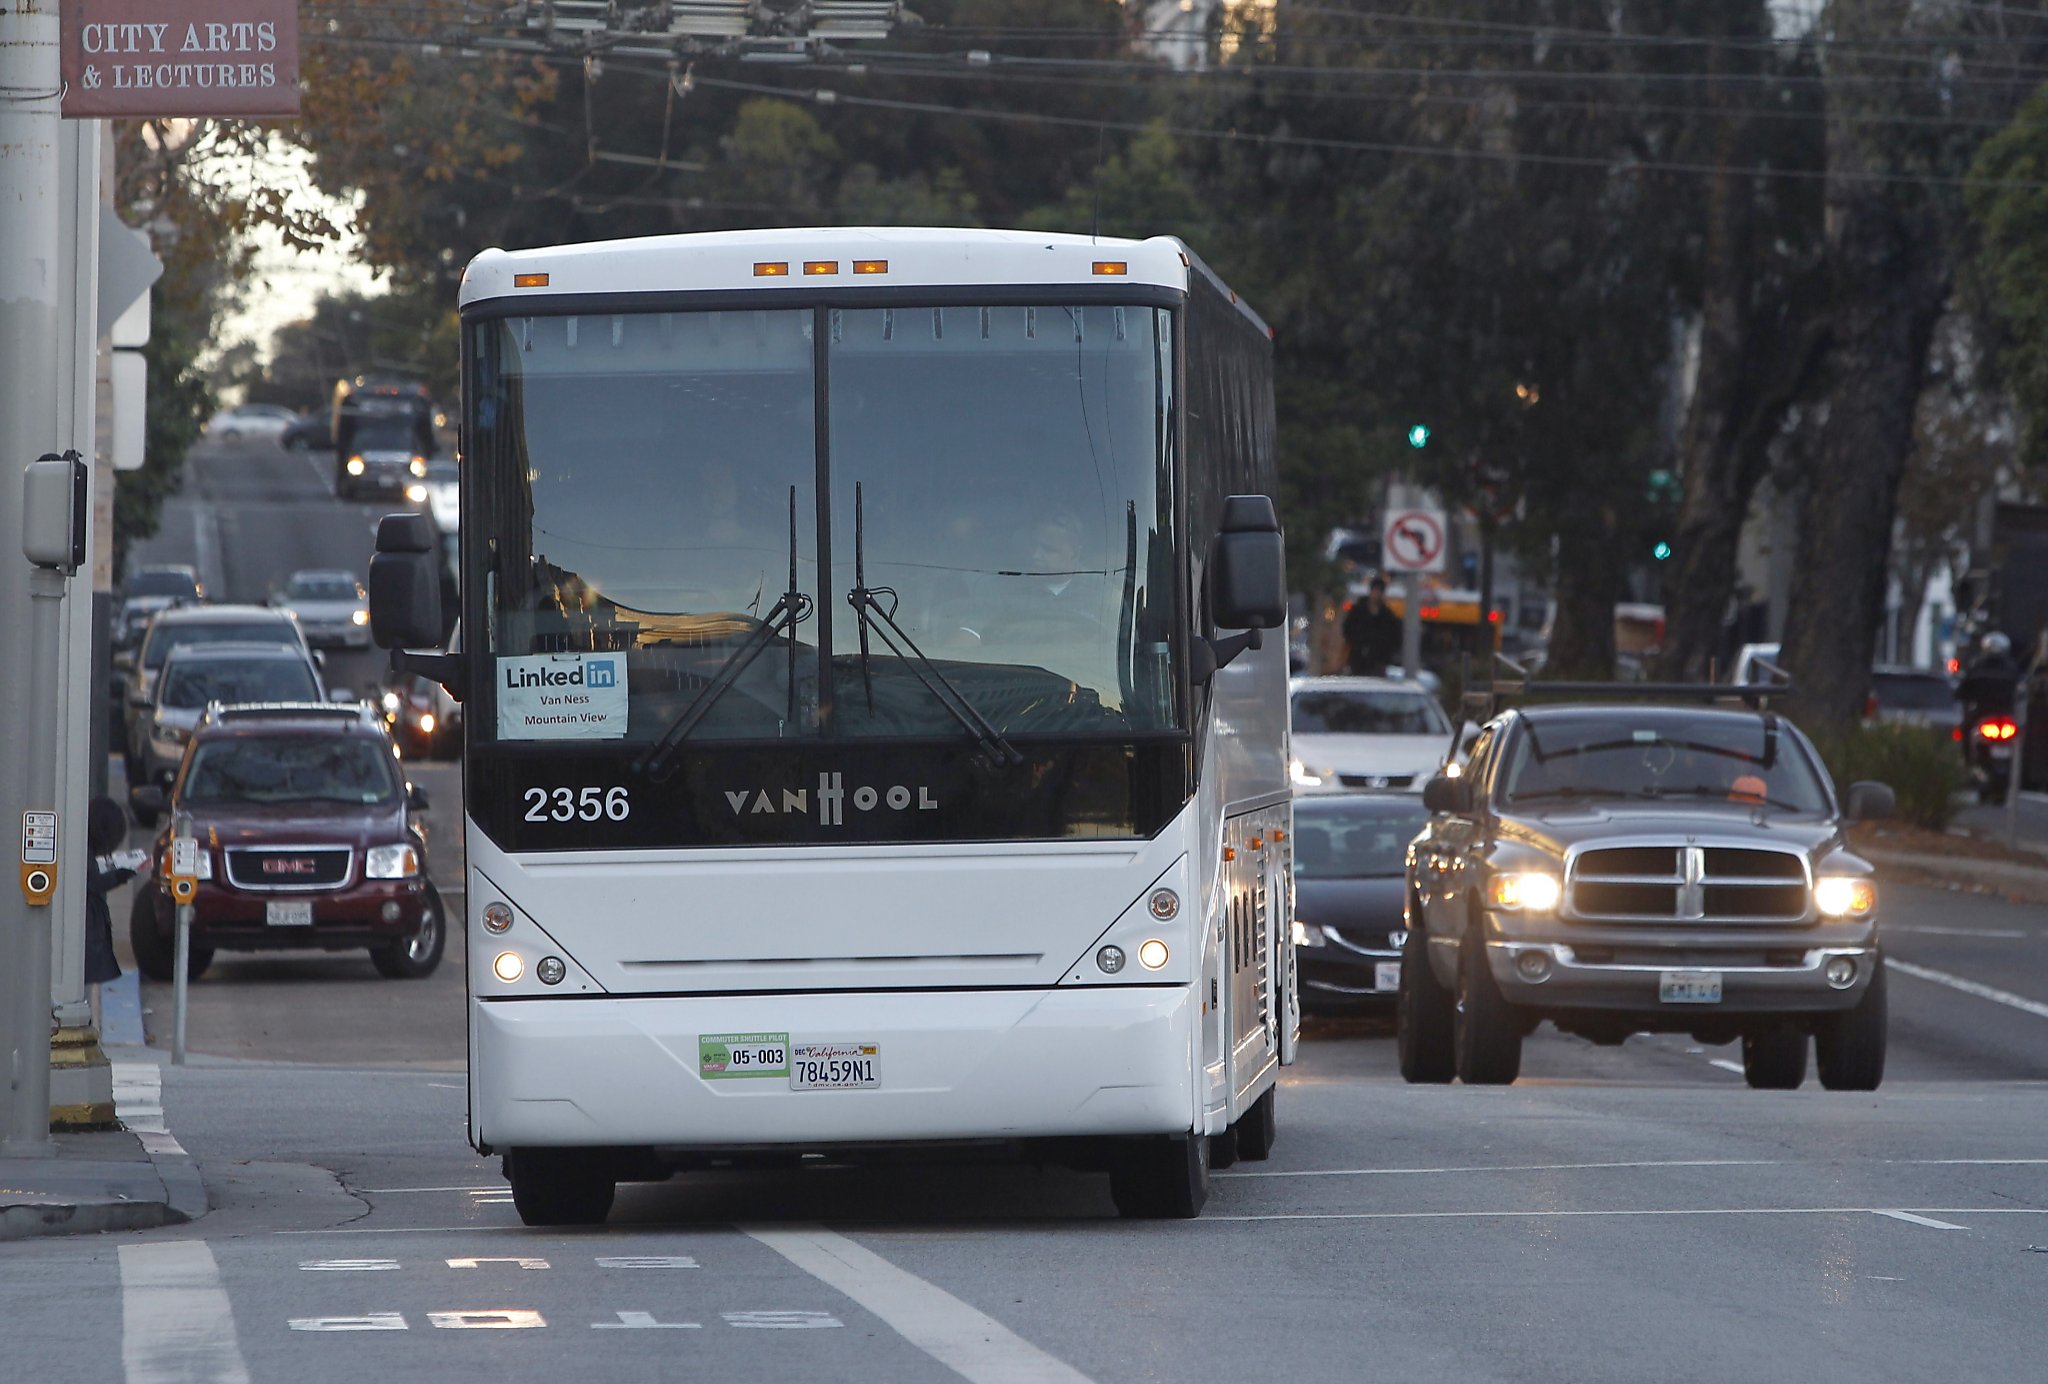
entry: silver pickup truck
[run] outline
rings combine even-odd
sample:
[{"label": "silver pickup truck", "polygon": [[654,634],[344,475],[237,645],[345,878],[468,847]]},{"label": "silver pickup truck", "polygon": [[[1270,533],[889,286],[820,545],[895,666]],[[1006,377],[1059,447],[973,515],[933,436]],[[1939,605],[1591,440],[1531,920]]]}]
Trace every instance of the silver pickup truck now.
[{"label": "silver pickup truck", "polygon": [[1814,748],[1792,723],[1767,710],[1717,706],[1543,705],[1508,710],[1485,724],[1464,763],[1424,788],[1432,820],[1409,849],[1405,941],[1398,1006],[1399,1068],[1410,1083],[1508,1084],[1518,1076],[1523,1038],[1543,1020],[1598,1043],[1618,1044],[1635,1032],[1683,1032],[1708,1045],[1740,1040],[1745,1077],[1754,1088],[1795,1088],[1806,1078],[1810,1039],[1823,1087],[1874,1090],[1882,1079],[1886,1046],[1885,974],[1871,866],[1847,848],[1844,821],[1891,815],[1894,795],[1884,784],[1856,783],[1840,803]]}]

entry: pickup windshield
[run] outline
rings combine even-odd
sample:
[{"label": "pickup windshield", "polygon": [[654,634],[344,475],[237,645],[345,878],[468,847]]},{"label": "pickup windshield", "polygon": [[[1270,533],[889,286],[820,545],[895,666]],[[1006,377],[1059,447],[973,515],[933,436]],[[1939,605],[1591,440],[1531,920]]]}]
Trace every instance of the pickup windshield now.
[{"label": "pickup windshield", "polygon": [[[1054,305],[750,310],[517,317],[472,324],[476,382],[470,469],[482,531],[468,576],[483,589],[495,711],[484,730],[503,741],[695,742],[826,738],[976,738],[978,717],[998,734],[1114,739],[1178,728],[1171,634],[1177,604],[1170,450],[1171,314],[1154,306]],[[884,614],[900,645],[878,638]]]},{"label": "pickup windshield", "polygon": [[1667,709],[1615,708],[1526,719],[1516,732],[1498,779],[1501,800],[1511,806],[1602,798],[1706,801],[1815,814],[1827,812],[1829,797],[1799,739],[1763,716],[1695,715]]}]

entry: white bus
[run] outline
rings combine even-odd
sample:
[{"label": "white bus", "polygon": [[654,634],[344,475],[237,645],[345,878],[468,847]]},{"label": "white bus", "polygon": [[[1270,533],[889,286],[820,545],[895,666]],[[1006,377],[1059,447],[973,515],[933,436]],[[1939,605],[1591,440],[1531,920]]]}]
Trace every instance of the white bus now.
[{"label": "white bus", "polygon": [[620,1181],[755,1154],[853,1156],[885,1145],[975,1143],[1105,1171],[1125,1215],[1196,1215],[1213,1161],[1265,1157],[1274,1137],[1274,1083],[1297,1043],[1284,638],[1281,538],[1275,514],[1270,330],[1181,244],[979,230],[837,229],[696,234],[478,255],[462,279],[461,653],[427,653],[440,628],[423,515],[385,518],[370,581],[378,641],[464,698],[471,1141],[499,1154],[527,1224],[600,1222]]}]

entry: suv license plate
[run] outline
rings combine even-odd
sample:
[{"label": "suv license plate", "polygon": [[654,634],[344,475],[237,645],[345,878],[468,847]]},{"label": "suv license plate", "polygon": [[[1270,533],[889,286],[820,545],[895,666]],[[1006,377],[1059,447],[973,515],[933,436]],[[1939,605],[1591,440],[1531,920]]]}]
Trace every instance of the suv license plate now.
[{"label": "suv license plate", "polygon": [[266,901],[266,924],[270,926],[311,926],[313,921],[312,904],[310,900],[290,901],[274,901]]},{"label": "suv license plate", "polygon": [[790,1049],[789,1084],[791,1090],[852,1089],[878,1086],[878,1043],[864,1042],[796,1044]]},{"label": "suv license plate", "polygon": [[1663,971],[1660,977],[1660,1001],[1667,1003],[1713,1004],[1721,1002],[1723,995],[1723,976],[1719,971]]}]

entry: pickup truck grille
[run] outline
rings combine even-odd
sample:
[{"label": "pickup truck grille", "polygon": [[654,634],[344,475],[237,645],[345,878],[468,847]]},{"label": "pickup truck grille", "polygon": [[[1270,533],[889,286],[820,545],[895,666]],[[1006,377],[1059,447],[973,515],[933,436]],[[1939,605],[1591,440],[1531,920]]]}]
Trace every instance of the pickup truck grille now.
[{"label": "pickup truck grille", "polygon": [[1637,845],[1589,850],[1576,857],[1567,882],[1567,910],[1585,920],[1787,923],[1803,921],[1809,913],[1810,889],[1802,856],[1771,848],[1675,845]]}]

